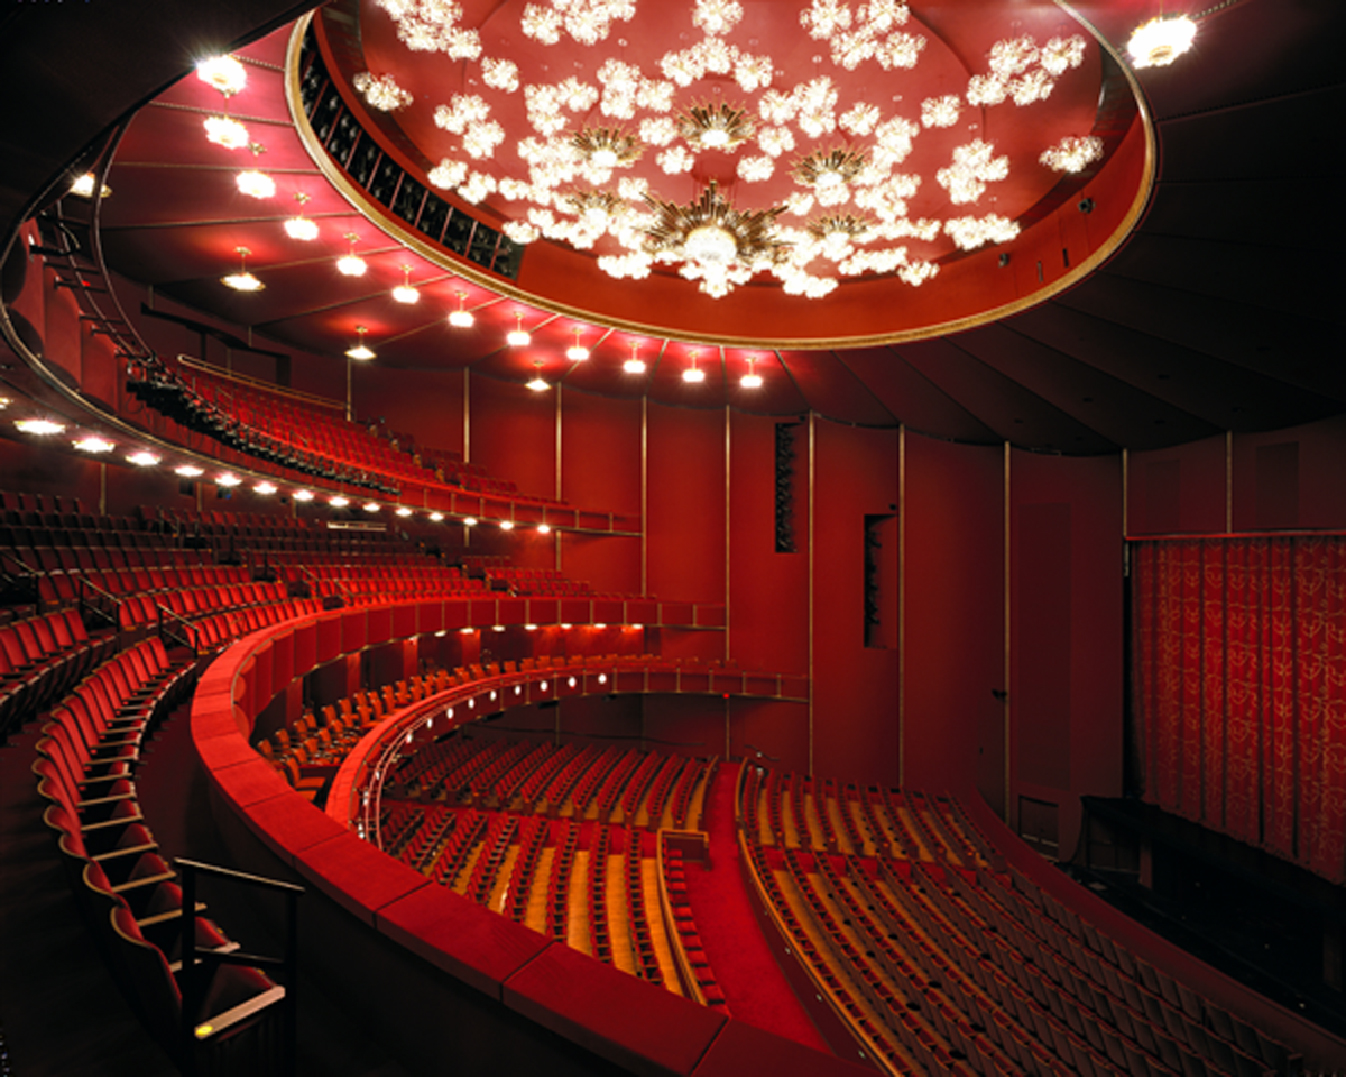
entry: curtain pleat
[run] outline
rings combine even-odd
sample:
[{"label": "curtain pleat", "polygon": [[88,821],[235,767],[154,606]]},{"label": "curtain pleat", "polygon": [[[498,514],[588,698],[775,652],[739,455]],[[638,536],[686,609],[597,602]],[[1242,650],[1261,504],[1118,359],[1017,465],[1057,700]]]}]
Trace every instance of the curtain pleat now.
[{"label": "curtain pleat", "polygon": [[1346,536],[1278,536],[1274,537],[1137,542],[1132,548],[1133,708],[1144,798],[1160,807],[1294,861],[1336,882],[1346,881]]}]

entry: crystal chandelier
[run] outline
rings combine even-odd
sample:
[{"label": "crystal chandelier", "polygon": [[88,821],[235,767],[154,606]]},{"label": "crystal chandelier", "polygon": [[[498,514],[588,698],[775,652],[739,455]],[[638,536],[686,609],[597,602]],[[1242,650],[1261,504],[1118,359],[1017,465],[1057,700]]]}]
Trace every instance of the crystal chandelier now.
[{"label": "crystal chandelier", "polygon": [[1091,163],[1102,158],[1105,146],[1100,138],[1093,136],[1078,137],[1068,136],[1041,154],[1040,161],[1043,165],[1056,171],[1070,173],[1079,173]]},{"label": "crystal chandelier", "polygon": [[[429,183],[472,204],[485,204],[504,219],[500,229],[515,243],[549,240],[592,252],[599,269],[617,279],[638,280],[669,267],[715,298],[768,273],[790,294],[819,299],[848,277],[879,273],[916,287],[938,274],[938,259],[969,243],[1007,242],[1018,230],[996,224],[978,203],[1019,168],[1069,170],[1092,136],[1052,157],[998,152],[977,121],[962,146],[951,140],[971,112],[1032,110],[1051,97],[1059,81],[1083,64],[1091,46],[1081,34],[1025,34],[992,41],[966,57],[967,81],[932,92],[918,71],[943,49],[902,0],[793,0],[800,30],[791,39],[778,33],[779,16],[732,0],[536,0],[494,14],[488,55],[460,0],[377,0],[406,48],[462,60],[464,79],[443,101],[417,103],[437,126]],[[620,35],[666,34],[683,19],[678,44],[653,58],[636,59]],[[789,48],[768,56],[760,42],[789,41]],[[528,132],[505,131],[515,114],[527,122]],[[943,169],[931,164],[929,146],[937,146]]]},{"label": "crystal chandelier", "polygon": [[395,111],[408,106],[414,102],[413,95],[398,86],[391,74],[376,75],[364,70],[353,76],[352,83],[355,89],[362,94],[370,106],[381,111]]}]

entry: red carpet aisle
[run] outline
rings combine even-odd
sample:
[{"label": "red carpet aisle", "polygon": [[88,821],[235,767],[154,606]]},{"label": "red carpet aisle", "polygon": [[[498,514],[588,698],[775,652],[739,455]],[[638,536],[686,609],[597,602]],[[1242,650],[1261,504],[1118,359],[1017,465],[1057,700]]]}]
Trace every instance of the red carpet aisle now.
[{"label": "red carpet aisle", "polygon": [[738,773],[738,765],[723,765],[717,769],[707,802],[705,825],[709,833],[711,871],[689,862],[686,867],[688,894],[697,928],[717,979],[725,993],[732,1016],[755,1026],[830,1053],[827,1045],[793,993],[759,929],[752,908],[755,897],[749,892],[740,859],[735,827],[734,794]]}]

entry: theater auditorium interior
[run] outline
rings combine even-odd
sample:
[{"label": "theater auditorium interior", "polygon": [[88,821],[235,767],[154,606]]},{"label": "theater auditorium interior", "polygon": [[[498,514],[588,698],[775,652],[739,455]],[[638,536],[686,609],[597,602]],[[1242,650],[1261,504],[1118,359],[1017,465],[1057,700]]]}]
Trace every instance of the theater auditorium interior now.
[{"label": "theater auditorium interior", "polygon": [[342,0],[330,1],[10,3],[0,20],[0,513],[0,1077],[123,1074],[956,1074],[960,1077],[1304,1077],[1346,1069],[1346,394],[1341,215],[1326,198],[1343,121],[1346,8],[1335,0]]}]

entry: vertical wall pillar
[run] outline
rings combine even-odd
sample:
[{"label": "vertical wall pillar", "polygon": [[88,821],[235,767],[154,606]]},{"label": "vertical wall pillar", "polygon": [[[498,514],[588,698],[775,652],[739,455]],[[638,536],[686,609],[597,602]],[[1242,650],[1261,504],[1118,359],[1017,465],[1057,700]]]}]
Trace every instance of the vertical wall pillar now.
[{"label": "vertical wall pillar", "polygon": [[1004,793],[1003,818],[1009,826],[1017,831],[1016,813],[1012,813],[1012,731],[1013,701],[1009,692],[1012,668],[1011,640],[1012,616],[1011,612],[1012,544],[1011,466],[1012,458],[1011,444],[1006,440],[1003,447],[1004,458],[1003,499],[1003,571],[1004,581],[1002,630],[1004,643],[1002,721],[1004,768]]}]

